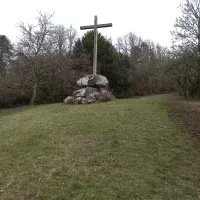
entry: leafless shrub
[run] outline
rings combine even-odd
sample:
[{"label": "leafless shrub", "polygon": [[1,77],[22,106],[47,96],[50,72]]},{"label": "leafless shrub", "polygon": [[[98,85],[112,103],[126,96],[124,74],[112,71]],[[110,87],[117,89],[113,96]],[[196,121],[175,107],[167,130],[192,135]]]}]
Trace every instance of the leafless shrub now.
[{"label": "leafless shrub", "polygon": [[110,92],[109,92],[105,94],[104,94],[102,98],[102,102],[106,102],[111,101],[115,99],[114,95]]}]

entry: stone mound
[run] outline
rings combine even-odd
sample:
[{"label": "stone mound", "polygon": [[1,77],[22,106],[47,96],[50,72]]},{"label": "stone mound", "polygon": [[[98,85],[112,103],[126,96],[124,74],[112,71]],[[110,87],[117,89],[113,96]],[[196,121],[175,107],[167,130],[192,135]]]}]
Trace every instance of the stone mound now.
[{"label": "stone mound", "polygon": [[88,104],[98,102],[103,102],[111,100],[115,97],[114,96],[104,88],[97,88],[91,87],[87,87],[78,90],[73,93],[73,96],[70,96],[65,99],[64,98],[64,103],[67,104]]},{"label": "stone mound", "polygon": [[105,76],[100,75],[92,76],[94,75],[89,75],[82,78],[77,81],[77,85],[84,88],[82,88],[80,89],[75,91],[72,96],[69,96],[64,99],[63,103],[66,104],[88,104],[97,102],[101,102],[110,101],[114,99],[114,97],[111,92],[110,92],[107,90],[109,82]]}]

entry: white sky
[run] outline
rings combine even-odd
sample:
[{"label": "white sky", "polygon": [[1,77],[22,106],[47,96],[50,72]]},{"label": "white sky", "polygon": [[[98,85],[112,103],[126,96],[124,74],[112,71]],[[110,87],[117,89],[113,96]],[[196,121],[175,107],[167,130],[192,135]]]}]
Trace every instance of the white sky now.
[{"label": "white sky", "polygon": [[50,13],[55,12],[53,19],[53,22],[57,24],[64,24],[67,28],[71,25],[77,30],[80,37],[84,32],[78,28],[83,25],[92,25],[94,22],[94,15],[98,15],[98,23],[113,23],[113,28],[106,28],[98,29],[101,33],[111,38],[115,41],[118,36],[122,36],[131,31],[145,39],[150,39],[165,46],[170,46],[171,38],[170,30],[172,30],[176,19],[180,14],[178,7],[183,0],[110,0],[1,0],[0,19],[0,34],[6,35],[12,42],[16,41],[17,36],[19,36],[19,28],[15,27],[18,22],[22,21],[26,23],[33,23],[39,11]]}]

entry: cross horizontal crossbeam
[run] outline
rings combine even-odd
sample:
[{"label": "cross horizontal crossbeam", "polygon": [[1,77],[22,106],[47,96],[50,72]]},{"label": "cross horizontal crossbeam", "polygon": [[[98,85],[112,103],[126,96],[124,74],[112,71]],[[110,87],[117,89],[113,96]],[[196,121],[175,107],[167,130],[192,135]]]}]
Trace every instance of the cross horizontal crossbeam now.
[{"label": "cross horizontal crossbeam", "polygon": [[[105,24],[98,24],[96,28],[101,28],[112,27],[112,23],[109,23]],[[94,25],[91,25],[87,26],[80,26],[81,31],[82,30],[89,29],[93,29],[96,27]]]}]

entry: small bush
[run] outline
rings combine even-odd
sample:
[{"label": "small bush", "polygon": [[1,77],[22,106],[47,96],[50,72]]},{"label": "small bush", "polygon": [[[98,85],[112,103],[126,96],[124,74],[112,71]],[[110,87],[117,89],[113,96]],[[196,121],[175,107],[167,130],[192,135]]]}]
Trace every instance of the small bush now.
[{"label": "small bush", "polygon": [[111,101],[115,99],[114,95],[110,92],[109,92],[105,94],[104,94],[102,98],[102,102],[106,102]]}]

